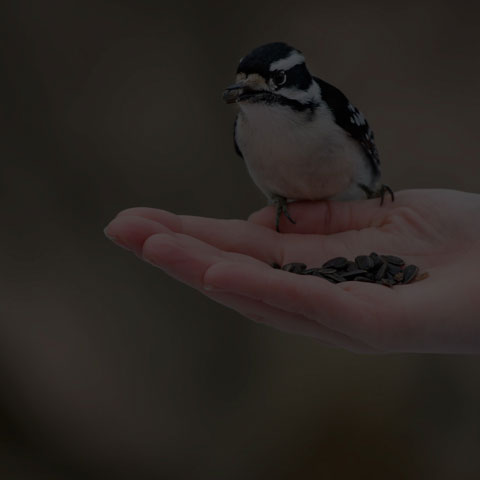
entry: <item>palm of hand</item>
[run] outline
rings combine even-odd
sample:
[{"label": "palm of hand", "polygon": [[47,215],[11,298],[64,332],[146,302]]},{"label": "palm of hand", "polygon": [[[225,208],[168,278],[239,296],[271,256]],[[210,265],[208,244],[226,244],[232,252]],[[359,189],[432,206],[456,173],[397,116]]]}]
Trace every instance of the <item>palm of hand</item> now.
[{"label": "palm of hand", "polygon": [[[135,208],[121,212],[106,229],[107,236],[176,278],[198,289],[211,298],[236,310],[248,318],[285,330],[314,337],[324,344],[361,352],[416,351],[435,352],[475,352],[480,350],[475,309],[477,298],[475,280],[465,284],[462,279],[475,278],[475,265],[480,258],[480,228],[475,220],[480,210],[480,201],[477,195],[445,190],[399,191],[396,201],[380,207],[378,200],[351,202],[297,202],[288,207],[297,224],[293,226],[283,219],[280,225],[281,233],[275,232],[273,207],[268,207],[254,214],[249,221],[225,220],[180,216],[151,208]],[[271,268],[272,263],[304,262],[309,266],[320,266],[325,260],[337,256],[353,257],[373,251],[400,256],[429,274],[429,279],[390,289],[379,285],[357,282],[350,282],[334,285],[315,277],[297,275]]]}]

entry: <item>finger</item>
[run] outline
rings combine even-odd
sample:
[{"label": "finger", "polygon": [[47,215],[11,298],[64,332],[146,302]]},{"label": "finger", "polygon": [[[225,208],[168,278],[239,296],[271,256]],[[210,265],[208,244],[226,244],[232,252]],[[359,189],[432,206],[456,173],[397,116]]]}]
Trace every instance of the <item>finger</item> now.
[{"label": "finger", "polygon": [[205,273],[203,281],[207,289],[213,291],[228,292],[259,300],[271,306],[312,319],[326,327],[358,339],[368,338],[375,329],[375,305],[363,300],[362,297],[327,281],[309,276],[296,275],[262,266],[250,264],[240,264],[233,267],[218,263],[211,266]]},{"label": "finger", "polygon": [[269,263],[277,262],[281,264],[283,255],[282,238],[270,229],[241,220],[229,220],[206,218],[202,217],[177,215],[163,210],[143,207],[128,209],[119,213],[117,219],[127,216],[136,216],[154,221],[174,232],[189,235],[217,247],[222,250],[242,253]]},{"label": "finger", "polygon": [[[328,337],[327,342],[340,341],[345,348],[373,351],[372,347],[359,340],[349,341],[350,334],[337,327],[343,323],[338,321],[341,316],[344,325],[348,318],[361,325],[362,321],[362,314],[355,310],[355,299],[342,290],[325,282],[310,282],[312,279],[273,269],[264,263],[242,254],[223,252],[212,246],[186,235],[172,233],[154,235],[148,238],[143,246],[143,255],[146,260],[166,271],[169,275],[195,288],[210,296],[219,298],[225,294],[245,297],[244,301],[261,302],[272,314],[266,317],[264,310],[260,317],[274,323],[273,311],[284,310],[283,320],[296,318],[302,321],[304,332],[313,332],[307,322],[312,322],[317,325],[322,338]],[[231,302],[228,306],[239,309],[239,305]],[[315,320],[310,319],[304,312],[309,312]],[[250,309],[248,315],[256,315]]]},{"label": "finger", "polygon": [[[311,202],[293,202],[288,204],[288,210],[290,215],[296,223],[292,224],[283,214],[280,220],[280,232],[289,233],[332,234],[352,230],[358,230],[370,227],[379,227],[394,206],[391,202],[386,202],[381,207],[379,199],[357,201],[345,202],[327,200]],[[272,205],[254,213],[249,217],[249,221],[257,225],[261,225],[273,230],[275,229],[276,210]]]},{"label": "finger", "polygon": [[336,331],[340,331],[350,336],[353,331],[355,337],[369,333],[371,329],[371,303],[362,300],[348,291],[321,279],[297,275],[274,269],[262,262],[241,254],[222,251],[193,237],[180,234],[157,234],[148,238],[143,245],[143,255],[146,260],[162,268],[173,277],[200,290],[215,292],[233,293],[261,301],[273,307],[310,318]]},{"label": "finger", "polygon": [[197,239],[182,234],[170,233],[154,234],[145,241],[142,254],[145,260],[162,268],[174,277],[198,289],[235,293],[264,302],[291,312],[315,315],[318,301],[324,314],[334,316],[351,314],[351,304],[347,293],[326,282],[306,276],[299,276],[273,269],[267,265],[244,255],[222,251]]},{"label": "finger", "polygon": [[116,218],[110,222],[104,231],[106,236],[120,246],[133,251],[136,255],[141,256],[143,245],[147,238],[155,234],[162,233],[170,233],[169,229],[157,222],[144,218],[136,216],[129,216],[126,215]]},{"label": "finger", "polygon": [[221,264],[234,269],[239,265],[253,263],[262,268],[272,269],[270,266],[246,255],[230,252],[225,252],[209,244],[187,235],[172,232],[152,235],[144,242],[142,252],[143,259],[156,266],[161,268],[173,277],[199,290],[204,290],[204,277],[206,272],[212,265]]},{"label": "finger", "polygon": [[[269,316],[280,311],[257,300],[232,294],[219,292],[210,292],[209,285],[205,286],[204,279],[206,272],[214,265],[222,264],[233,271],[244,263],[254,263],[263,268],[272,268],[240,254],[226,253],[221,251],[212,246],[193,238],[180,234],[168,233],[151,236],[143,245],[143,255],[145,259],[154,265],[163,269],[173,277],[191,286],[200,290],[209,297],[238,311],[243,314],[251,316]],[[311,321],[303,318],[301,323],[308,325],[308,332],[316,325]]]},{"label": "finger", "polygon": [[258,323],[273,327],[285,332],[297,334],[314,338],[322,345],[330,347],[338,347],[343,348],[360,353],[374,353],[376,351],[339,332],[332,330],[322,325],[299,314],[290,313],[266,304],[264,302],[235,294],[218,292],[210,293],[206,292],[206,295],[213,300],[234,310],[246,317]]},{"label": "finger", "polygon": [[[204,219],[196,217],[181,217],[165,212],[153,209],[131,209],[118,215],[105,229],[105,234],[118,245],[133,251],[138,256],[142,257],[142,249],[147,238],[158,233],[173,233],[173,229],[186,232],[190,235],[198,235],[197,239],[201,240],[223,251],[232,251],[235,246],[236,251],[260,260],[270,265],[274,262],[282,265],[286,263],[301,261],[311,265],[319,265],[330,258],[337,256],[352,256],[356,252],[344,239],[336,237],[334,243],[331,237],[321,237],[305,235],[291,236],[287,237],[262,227],[253,226],[249,222],[239,221],[240,225],[237,230],[250,230],[261,229],[274,239],[270,242],[263,240],[260,234],[260,242],[254,234],[245,234],[229,232],[225,232],[226,228],[218,228],[218,224],[223,226],[227,224],[235,225],[234,221]],[[132,216],[137,212],[157,220],[150,219],[143,216]],[[246,240],[243,244],[242,238]]]}]

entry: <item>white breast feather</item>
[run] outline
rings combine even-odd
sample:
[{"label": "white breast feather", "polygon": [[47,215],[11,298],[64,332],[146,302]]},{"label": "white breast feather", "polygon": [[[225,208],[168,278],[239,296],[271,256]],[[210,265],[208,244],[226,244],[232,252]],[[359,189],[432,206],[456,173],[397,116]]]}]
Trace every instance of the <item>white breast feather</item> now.
[{"label": "white breast feather", "polygon": [[237,123],[236,139],[252,179],[268,198],[273,194],[296,200],[303,199],[315,200],[337,196],[345,198],[360,198],[365,195],[356,187],[356,182],[370,184],[370,175],[366,165],[363,151],[360,145],[348,136],[344,130],[336,124],[331,113],[325,105],[318,108],[312,120],[307,119],[308,112],[304,114],[292,111],[290,107],[265,105],[260,103],[245,103],[240,105],[241,109]]}]

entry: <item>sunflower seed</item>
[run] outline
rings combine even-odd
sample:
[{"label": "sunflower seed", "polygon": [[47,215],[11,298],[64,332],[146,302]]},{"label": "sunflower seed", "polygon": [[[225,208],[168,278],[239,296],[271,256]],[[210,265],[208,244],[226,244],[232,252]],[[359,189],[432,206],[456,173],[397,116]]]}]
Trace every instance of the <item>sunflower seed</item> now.
[{"label": "sunflower seed", "polygon": [[422,280],[429,277],[429,273],[425,272],[419,275],[419,268],[415,265],[404,266],[405,262],[401,258],[391,255],[380,255],[373,252],[369,255],[360,255],[355,258],[355,261],[348,260],[344,257],[336,257],[324,263],[322,267],[307,268],[306,264],[299,262],[293,262],[280,266],[277,262],[270,264],[273,268],[280,269],[293,273],[319,277],[335,284],[348,281],[356,281],[374,283],[380,284],[389,287],[400,284],[407,284],[415,281]]},{"label": "sunflower seed", "polygon": [[404,276],[403,283],[407,284],[414,280],[417,275],[419,270],[417,266],[415,265],[407,265],[403,271]]},{"label": "sunflower seed", "polygon": [[373,259],[371,257],[364,255],[360,255],[355,258],[355,263],[358,269],[365,270],[369,270],[373,268],[375,263]]},{"label": "sunflower seed", "polygon": [[335,273],[331,273],[333,274],[325,274],[323,275],[325,279],[335,282],[333,283],[338,283],[345,282],[346,280],[346,279],[339,275]]},{"label": "sunflower seed", "polygon": [[391,255],[382,255],[381,257],[382,259],[390,264],[398,266],[403,266],[405,265],[405,261],[402,259],[398,257]]},{"label": "sunflower seed", "polygon": [[394,275],[402,271],[402,267],[392,264],[387,264],[387,269],[390,274]]},{"label": "sunflower seed", "polygon": [[320,276],[331,283],[338,284],[336,283],[341,283],[332,278],[330,278],[327,276]]},{"label": "sunflower seed", "polygon": [[333,268],[327,268],[321,267],[320,270],[322,274],[330,274],[337,273],[337,269]]},{"label": "sunflower seed", "polygon": [[282,268],[282,270],[293,273],[301,274],[306,268],[306,264],[302,263],[288,263],[290,264],[285,264]]},{"label": "sunflower seed", "polygon": [[347,272],[352,271],[359,269],[359,268],[355,262],[353,261],[348,261],[348,262],[345,268],[343,269],[347,271]]},{"label": "sunflower seed", "polygon": [[326,262],[321,266],[325,268],[330,268],[341,269],[345,267],[348,263],[347,259],[343,257],[336,257]]},{"label": "sunflower seed", "polygon": [[367,273],[367,271],[362,269],[355,269],[357,270],[342,272],[338,274],[341,276],[347,279],[358,276],[362,276]]},{"label": "sunflower seed", "polygon": [[385,275],[387,271],[387,267],[388,267],[387,263],[382,263],[375,276],[375,280],[380,281]]},{"label": "sunflower seed", "polygon": [[314,268],[310,268],[303,271],[303,275],[323,276],[324,272],[324,270],[327,270],[327,273],[334,273],[337,271],[333,269]]},{"label": "sunflower seed", "polygon": [[384,262],[380,256],[377,253],[373,252],[368,256],[374,261],[373,269],[378,269]]}]

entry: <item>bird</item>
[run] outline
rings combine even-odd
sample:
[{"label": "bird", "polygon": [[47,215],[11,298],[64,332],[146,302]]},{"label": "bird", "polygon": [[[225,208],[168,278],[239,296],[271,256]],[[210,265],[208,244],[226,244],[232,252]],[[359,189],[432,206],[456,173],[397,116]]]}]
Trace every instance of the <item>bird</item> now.
[{"label": "bird", "polygon": [[295,225],[295,220],[290,216],[287,206],[289,202],[301,200],[323,200],[328,199],[348,201],[364,198],[380,197],[382,205],[387,191],[394,202],[394,194],[391,188],[381,183],[381,174],[379,154],[374,141],[374,134],[365,117],[338,88],[311,74],[308,70],[303,52],[283,42],[273,42],[255,48],[239,61],[235,83],[224,90],[222,99],[228,104],[235,104],[239,107],[234,124],[234,146],[236,153],[244,159],[248,171],[254,182],[267,198],[269,203],[276,206],[275,228],[279,232],[279,223],[282,214]]}]

